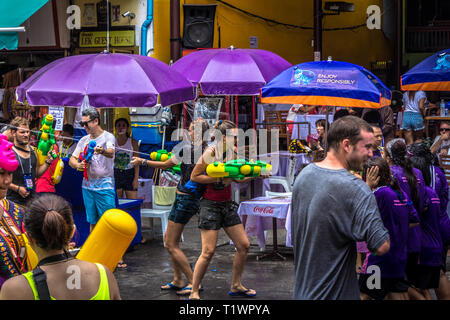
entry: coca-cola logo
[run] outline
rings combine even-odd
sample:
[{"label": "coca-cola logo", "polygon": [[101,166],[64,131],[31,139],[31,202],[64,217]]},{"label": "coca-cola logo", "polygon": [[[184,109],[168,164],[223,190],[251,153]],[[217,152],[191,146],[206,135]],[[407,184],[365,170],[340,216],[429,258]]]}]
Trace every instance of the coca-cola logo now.
[{"label": "coca-cola logo", "polygon": [[261,214],[273,214],[274,210],[274,207],[270,206],[262,207],[256,206],[253,208],[253,212],[257,212]]}]

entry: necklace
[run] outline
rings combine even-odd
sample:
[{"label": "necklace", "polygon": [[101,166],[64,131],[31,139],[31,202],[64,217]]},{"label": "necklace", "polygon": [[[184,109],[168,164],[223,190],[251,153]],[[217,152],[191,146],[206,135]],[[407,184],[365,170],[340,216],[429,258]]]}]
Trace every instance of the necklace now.
[{"label": "necklace", "polygon": [[72,258],[66,251],[64,253],[60,254],[53,255],[45,258],[39,261],[38,266],[40,266],[48,264],[55,264],[63,261],[67,261]]},{"label": "necklace", "polygon": [[30,153],[30,150],[27,150],[17,146],[14,144],[14,147],[19,150],[27,153]]}]

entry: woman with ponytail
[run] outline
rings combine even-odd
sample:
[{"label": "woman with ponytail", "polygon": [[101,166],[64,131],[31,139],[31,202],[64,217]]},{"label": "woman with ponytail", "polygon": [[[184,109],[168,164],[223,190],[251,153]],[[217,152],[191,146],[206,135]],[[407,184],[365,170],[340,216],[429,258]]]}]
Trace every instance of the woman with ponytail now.
[{"label": "woman with ponytail", "polygon": [[[404,139],[398,138],[389,142],[386,146],[385,158],[390,166],[391,172],[398,182],[400,187],[406,194],[413,203],[416,210],[420,218],[424,206],[425,192],[425,185],[422,173],[418,169],[414,168]],[[409,228],[407,249],[408,253],[408,257],[406,269],[407,278],[412,286],[414,281],[417,277],[417,268],[419,257],[421,241],[420,232],[420,226]],[[417,291],[409,290],[410,297],[414,299],[424,299],[423,295],[417,294]]]},{"label": "woman with ponytail", "polygon": [[[408,287],[404,281],[407,258],[407,245],[408,231],[409,227],[417,225],[418,221],[418,217],[417,212],[405,193],[401,190],[397,181],[392,175],[388,164],[386,160],[380,157],[372,157],[366,164],[363,173],[363,178],[373,190],[384,226],[388,229],[391,241],[389,252],[381,256],[369,254],[367,265],[369,269],[372,265],[380,267],[381,277],[381,288],[371,288],[366,285],[371,274],[362,273],[359,277],[361,296],[364,301],[370,298],[378,300],[382,300],[386,297],[392,300],[403,300],[407,299]],[[373,169],[377,168],[378,172]]]},{"label": "woman with ponytail", "polygon": [[0,299],[7,300],[107,300],[121,299],[117,283],[111,271],[103,265],[75,259],[67,252],[68,245],[74,231],[71,207],[67,201],[57,195],[48,193],[38,196],[31,200],[27,207],[24,218],[24,226],[31,245],[39,260],[38,266],[32,271],[25,273],[21,276],[15,277],[6,281],[0,293]]}]

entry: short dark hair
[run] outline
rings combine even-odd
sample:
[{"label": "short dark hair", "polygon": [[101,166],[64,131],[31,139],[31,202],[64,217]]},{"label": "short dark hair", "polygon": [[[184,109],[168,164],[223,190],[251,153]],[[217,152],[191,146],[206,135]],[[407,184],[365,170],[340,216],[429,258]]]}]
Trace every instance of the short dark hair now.
[{"label": "short dark hair", "polygon": [[349,112],[347,109],[339,109],[341,110],[337,110],[334,115],[333,120],[334,121],[335,121],[340,118],[351,114]]},{"label": "short dark hair", "polygon": [[362,139],[361,134],[361,130],[374,133],[372,127],[365,121],[360,118],[351,115],[340,118],[333,122],[328,132],[327,137],[328,151],[332,148],[337,151],[341,142],[345,139],[349,139],[352,145],[355,145],[358,141]]},{"label": "short dark hair", "polygon": [[74,134],[74,128],[72,124],[67,123],[63,125],[62,131],[66,132],[70,134],[72,137]]},{"label": "short dark hair", "polygon": [[82,116],[89,116],[90,118],[90,120],[98,119],[99,125],[100,123],[100,114],[98,110],[96,108],[92,107],[88,107],[82,111]]},{"label": "short dark hair", "polygon": [[[325,128],[327,123],[328,122],[324,119],[320,119],[316,121],[315,124],[316,128],[318,126],[321,126]],[[328,129],[330,127],[329,123],[328,125]]]}]

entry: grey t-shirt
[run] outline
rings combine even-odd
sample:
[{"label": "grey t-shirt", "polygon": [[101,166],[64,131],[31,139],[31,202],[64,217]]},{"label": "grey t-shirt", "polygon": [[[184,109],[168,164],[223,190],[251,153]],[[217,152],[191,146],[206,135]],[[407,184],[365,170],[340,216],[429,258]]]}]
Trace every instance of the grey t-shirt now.
[{"label": "grey t-shirt", "polygon": [[314,300],[359,299],[359,288],[356,273],[356,241],[366,241],[368,249],[372,252],[376,251],[390,236],[384,226],[379,213],[376,200],[369,187],[361,180],[357,178],[344,169],[338,170],[324,169],[313,163],[304,168],[297,178],[293,189],[292,206],[292,240],[294,248],[295,275],[294,280],[293,299]]}]

